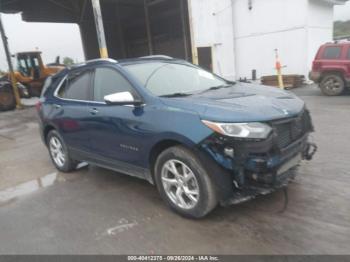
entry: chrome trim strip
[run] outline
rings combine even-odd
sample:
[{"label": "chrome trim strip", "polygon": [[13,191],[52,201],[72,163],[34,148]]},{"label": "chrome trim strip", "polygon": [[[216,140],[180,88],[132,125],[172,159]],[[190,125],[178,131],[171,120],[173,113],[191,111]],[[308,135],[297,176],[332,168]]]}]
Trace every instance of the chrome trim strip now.
[{"label": "chrome trim strip", "polygon": [[162,59],[173,60],[174,58],[169,56],[163,55],[150,55],[148,56],[143,56],[138,58],[143,59],[158,59],[156,58]]}]

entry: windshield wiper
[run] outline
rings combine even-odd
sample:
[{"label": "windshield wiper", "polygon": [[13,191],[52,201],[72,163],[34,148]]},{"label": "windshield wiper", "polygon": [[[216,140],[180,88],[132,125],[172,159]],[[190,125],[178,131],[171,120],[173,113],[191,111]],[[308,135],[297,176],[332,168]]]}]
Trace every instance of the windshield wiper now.
[{"label": "windshield wiper", "polygon": [[208,89],[204,91],[211,90],[217,90],[218,89],[231,87],[233,85],[217,85],[219,86],[215,86],[208,88],[210,89]]},{"label": "windshield wiper", "polygon": [[179,92],[177,93],[170,94],[159,96],[162,97],[184,97],[192,95],[193,94],[187,93],[183,93]]},{"label": "windshield wiper", "polygon": [[231,84],[226,85],[222,85],[214,86],[204,90],[198,94],[201,94],[209,91],[216,90],[223,88],[228,88],[233,86],[233,84],[229,83]]}]

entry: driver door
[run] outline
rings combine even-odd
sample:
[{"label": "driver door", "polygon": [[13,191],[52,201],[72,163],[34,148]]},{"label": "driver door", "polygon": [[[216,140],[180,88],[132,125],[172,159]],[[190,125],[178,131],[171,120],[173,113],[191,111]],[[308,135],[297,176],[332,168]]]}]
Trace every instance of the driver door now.
[{"label": "driver door", "polygon": [[124,166],[128,164],[137,165],[140,158],[140,145],[143,139],[143,132],[138,128],[141,124],[143,117],[143,109],[132,106],[124,105],[109,105],[104,102],[104,96],[120,92],[129,92],[135,97],[140,97],[133,87],[125,77],[113,67],[101,67],[95,69],[93,84],[93,101],[89,105],[89,109],[90,117],[89,126],[92,148],[98,159],[105,164],[109,165],[120,165]]}]

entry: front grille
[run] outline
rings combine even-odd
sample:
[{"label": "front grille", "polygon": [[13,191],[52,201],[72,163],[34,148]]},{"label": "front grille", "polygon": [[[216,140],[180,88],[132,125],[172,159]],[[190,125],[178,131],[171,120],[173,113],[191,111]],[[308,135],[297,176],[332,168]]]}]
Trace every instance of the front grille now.
[{"label": "front grille", "polygon": [[304,112],[297,117],[274,122],[272,125],[274,129],[277,136],[277,143],[279,148],[285,148],[293,142],[300,138],[306,133],[312,131],[312,127],[311,120],[309,113],[306,109]]}]

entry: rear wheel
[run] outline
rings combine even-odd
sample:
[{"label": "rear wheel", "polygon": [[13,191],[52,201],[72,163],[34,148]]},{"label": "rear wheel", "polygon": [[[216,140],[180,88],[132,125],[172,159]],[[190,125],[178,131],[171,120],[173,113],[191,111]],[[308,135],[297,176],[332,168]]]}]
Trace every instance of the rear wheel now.
[{"label": "rear wheel", "polygon": [[189,150],[180,146],[176,146],[163,151],[159,156],[155,165],[155,178],[158,189],[163,200],[174,210],[178,213],[184,216],[194,218],[199,218],[203,217],[216,207],[218,202],[214,186],[206,170],[197,157]]},{"label": "rear wheel", "polygon": [[327,74],[327,75],[323,77],[322,81],[320,82],[320,86],[321,90],[325,95],[330,96],[336,96],[340,95],[344,92],[345,88],[345,83],[341,76],[336,74]]},{"label": "rear wheel", "polygon": [[16,105],[16,102],[14,94],[11,88],[12,87],[0,87],[0,111],[4,111],[11,110],[15,109]]},{"label": "rear wheel", "polygon": [[75,170],[78,164],[79,163],[71,158],[68,150],[66,145],[65,145],[64,141],[57,131],[53,130],[51,131],[50,131],[47,137],[47,143],[49,152],[53,163],[58,170],[64,172],[69,172]]}]

